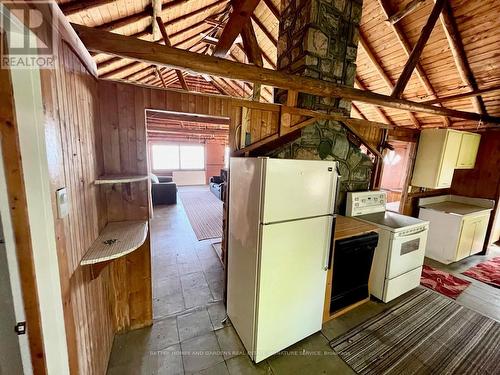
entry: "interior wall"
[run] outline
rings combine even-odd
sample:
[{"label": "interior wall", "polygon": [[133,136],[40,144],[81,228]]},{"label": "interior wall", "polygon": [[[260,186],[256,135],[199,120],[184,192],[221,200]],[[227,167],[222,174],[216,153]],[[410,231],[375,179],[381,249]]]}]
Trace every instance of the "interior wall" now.
[{"label": "interior wall", "polygon": [[211,177],[220,175],[220,169],[224,168],[224,164],[225,144],[215,143],[208,143],[205,145],[206,149],[205,167],[206,175],[206,183],[208,184]]},{"label": "interior wall", "polygon": [[[151,100],[143,90],[137,90],[135,86],[99,80],[98,86],[99,100],[99,121],[95,122],[97,175],[147,175],[147,146],[145,120],[145,111]],[[112,293],[110,295],[112,319],[116,333],[152,325],[152,296],[150,250],[150,238],[148,234],[144,244],[138,249],[126,256],[114,260],[108,267]],[[149,220],[149,180],[134,183],[101,185],[99,189],[98,210],[99,227],[103,228],[108,222],[131,220]]]},{"label": "interior wall", "polygon": [[[90,268],[80,266],[81,259],[98,234],[100,228],[98,218],[97,189],[94,183],[97,176],[96,164],[94,127],[98,120],[98,82],[84,67],[78,57],[66,43],[62,41],[59,45],[59,52],[56,69],[44,71],[42,75],[43,100],[45,108],[47,153],[55,224],[59,266],[70,367],[72,373],[91,374],[100,374],[105,373],[114,336],[108,295],[110,281],[108,272],[104,271],[98,278],[92,278]],[[67,189],[70,205],[69,215],[62,219],[58,219],[55,199],[57,190],[64,187]]]}]

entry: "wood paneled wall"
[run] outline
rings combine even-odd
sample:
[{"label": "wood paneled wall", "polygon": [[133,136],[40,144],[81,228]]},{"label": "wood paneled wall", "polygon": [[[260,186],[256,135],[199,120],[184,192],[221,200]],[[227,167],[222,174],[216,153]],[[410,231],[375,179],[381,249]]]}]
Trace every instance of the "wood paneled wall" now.
[{"label": "wood paneled wall", "polygon": [[[69,46],[63,41],[59,45],[59,52],[56,70],[42,71],[42,86],[46,120],[46,136],[49,170],[52,194],[60,275],[70,368],[73,374],[101,374],[105,372],[113,340],[113,327],[111,320],[109,297],[109,275],[104,271],[99,277],[92,279],[89,268],[80,266],[80,260],[98,234],[99,229],[96,187],[93,182],[97,176],[94,141],[94,128],[98,118],[98,92],[97,81],[85,68]],[[56,190],[67,187],[70,204],[69,216],[58,220],[55,200]]]},{"label": "wood paneled wall", "polygon": [[[116,174],[147,175],[147,148],[145,118],[145,109],[149,106],[150,98],[141,90],[137,90],[135,86],[104,81],[99,81],[99,113],[100,121],[96,122],[96,137],[97,175]],[[152,324],[152,297],[150,251],[150,235],[140,248],[128,255],[113,261],[108,268],[112,292],[110,296],[115,332],[121,332],[146,326]],[[99,227],[103,227],[109,222],[128,220],[149,220],[149,206],[148,202],[149,188],[148,180],[126,184],[101,185],[99,189]]]}]

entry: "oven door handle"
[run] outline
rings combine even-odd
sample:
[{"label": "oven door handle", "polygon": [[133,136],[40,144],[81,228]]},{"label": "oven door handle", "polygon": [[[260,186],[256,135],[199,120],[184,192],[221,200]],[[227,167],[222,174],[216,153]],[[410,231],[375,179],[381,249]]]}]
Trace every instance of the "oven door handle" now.
[{"label": "oven door handle", "polygon": [[396,238],[399,238],[403,239],[409,237],[410,237],[421,234],[422,233],[428,230],[428,228],[424,228],[420,230],[421,231],[409,233],[405,235],[401,235]]}]

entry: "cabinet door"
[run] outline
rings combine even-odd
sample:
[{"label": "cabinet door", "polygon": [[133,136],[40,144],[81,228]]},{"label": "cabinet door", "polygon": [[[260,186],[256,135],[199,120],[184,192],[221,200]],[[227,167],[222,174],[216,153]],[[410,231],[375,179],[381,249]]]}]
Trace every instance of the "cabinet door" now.
[{"label": "cabinet door", "polygon": [[475,222],[475,218],[467,218],[467,217],[462,220],[462,226],[457,250],[456,261],[467,257],[470,255],[473,244],[476,225]]},{"label": "cabinet door", "polygon": [[437,187],[442,188],[450,187],[452,180],[455,167],[457,163],[457,159],[459,154],[460,146],[462,138],[462,133],[453,131],[448,131],[447,137],[444,151],[440,169]]},{"label": "cabinet door", "polygon": [[479,217],[475,221],[475,229],[472,246],[471,248],[470,255],[476,254],[482,251],[483,246],[486,235],[487,228],[489,219],[489,215],[484,215]]},{"label": "cabinet door", "polygon": [[457,161],[456,168],[461,169],[473,169],[474,167],[480,141],[480,135],[472,133],[463,133],[460,149]]}]

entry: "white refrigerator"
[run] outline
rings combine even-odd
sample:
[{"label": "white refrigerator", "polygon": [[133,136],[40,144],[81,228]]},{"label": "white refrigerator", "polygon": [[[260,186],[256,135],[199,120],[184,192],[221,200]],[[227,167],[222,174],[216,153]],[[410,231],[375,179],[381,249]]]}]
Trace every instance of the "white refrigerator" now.
[{"label": "white refrigerator", "polygon": [[332,238],[335,219],[334,214],[338,183],[337,163],[332,161],[294,160],[263,158],[231,158],[229,174],[229,198],[227,276],[227,314],[251,358],[256,363],[284,349],[321,329],[327,275],[333,244]]}]

